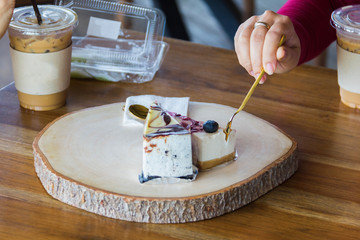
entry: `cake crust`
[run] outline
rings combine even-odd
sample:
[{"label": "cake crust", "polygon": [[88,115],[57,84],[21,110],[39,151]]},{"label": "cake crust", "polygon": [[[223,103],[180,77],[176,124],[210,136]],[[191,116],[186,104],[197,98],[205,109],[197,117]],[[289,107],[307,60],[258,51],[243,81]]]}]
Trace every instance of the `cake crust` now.
[{"label": "cake crust", "polygon": [[234,150],[234,152],[219,158],[217,158],[207,161],[201,161],[197,162],[197,166],[201,172],[202,171],[208,170],[210,169],[217,166],[228,163],[232,161],[236,160],[236,153]]}]

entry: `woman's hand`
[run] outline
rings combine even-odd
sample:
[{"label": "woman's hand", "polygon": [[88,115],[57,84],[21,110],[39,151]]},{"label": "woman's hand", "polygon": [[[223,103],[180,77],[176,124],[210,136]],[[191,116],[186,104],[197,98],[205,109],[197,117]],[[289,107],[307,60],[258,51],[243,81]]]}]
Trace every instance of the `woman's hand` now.
[{"label": "woman's hand", "polygon": [[[263,67],[268,76],[274,73],[283,73],[289,71],[297,66],[300,56],[300,42],[289,17],[282,15],[280,15],[268,10],[259,16],[253,16],[240,25],[234,38],[235,49],[239,62],[247,71],[251,75],[256,78],[258,77]],[[285,35],[285,43],[279,48],[279,43],[282,35]],[[264,76],[259,83],[264,83],[266,79],[266,74]],[[267,24],[259,24],[254,28],[255,22],[262,22]]]},{"label": "woman's hand", "polygon": [[6,31],[11,19],[15,5],[15,0],[0,0],[0,39],[2,38]]}]

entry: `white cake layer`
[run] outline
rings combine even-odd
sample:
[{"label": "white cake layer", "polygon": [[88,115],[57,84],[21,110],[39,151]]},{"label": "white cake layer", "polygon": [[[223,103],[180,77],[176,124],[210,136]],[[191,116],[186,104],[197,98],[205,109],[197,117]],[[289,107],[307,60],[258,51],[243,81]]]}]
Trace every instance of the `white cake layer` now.
[{"label": "white cake layer", "polygon": [[225,134],[222,129],[219,129],[216,133],[197,132],[192,134],[192,144],[195,162],[199,161],[200,162],[210,161],[214,159],[221,158],[230,154],[235,151],[236,136],[236,131],[232,130],[227,141],[225,141]]},{"label": "white cake layer", "polygon": [[175,135],[159,136],[152,138],[148,139],[144,137],[143,144],[143,174],[146,179],[149,176],[172,177],[179,177],[188,176],[193,174],[192,160],[191,139],[191,134],[185,134],[183,135]]}]

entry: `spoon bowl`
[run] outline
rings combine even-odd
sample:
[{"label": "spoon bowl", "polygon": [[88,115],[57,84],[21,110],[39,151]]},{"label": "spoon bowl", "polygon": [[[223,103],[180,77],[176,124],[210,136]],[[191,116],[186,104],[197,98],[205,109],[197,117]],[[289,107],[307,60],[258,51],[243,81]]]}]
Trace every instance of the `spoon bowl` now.
[{"label": "spoon bowl", "polygon": [[146,107],[142,105],[136,104],[132,105],[130,105],[129,108],[129,112],[134,116],[139,119],[145,120],[147,116],[149,109]]}]

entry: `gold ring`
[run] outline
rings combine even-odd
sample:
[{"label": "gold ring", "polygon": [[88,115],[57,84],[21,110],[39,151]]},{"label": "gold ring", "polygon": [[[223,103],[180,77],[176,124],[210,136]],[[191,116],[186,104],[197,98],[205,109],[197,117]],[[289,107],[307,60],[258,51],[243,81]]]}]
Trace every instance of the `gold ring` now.
[{"label": "gold ring", "polygon": [[261,21],[259,21],[254,24],[254,29],[259,26],[261,26],[266,27],[269,31],[270,27],[269,24],[266,23]]}]

